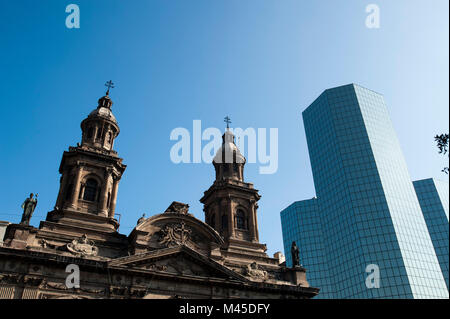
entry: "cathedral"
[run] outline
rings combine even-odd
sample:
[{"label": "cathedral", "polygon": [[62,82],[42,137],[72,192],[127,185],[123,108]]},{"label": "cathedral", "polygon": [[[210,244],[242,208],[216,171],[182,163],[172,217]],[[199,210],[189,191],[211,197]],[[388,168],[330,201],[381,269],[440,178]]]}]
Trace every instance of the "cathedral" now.
[{"label": "cathedral", "polygon": [[244,182],[244,168],[246,160],[235,144],[234,135],[227,129],[224,134],[222,144],[214,158],[215,180],[199,201],[204,205],[205,223],[189,213],[189,205],[173,201],[163,213],[146,218],[141,217],[129,235],[118,233],[119,222],[114,218],[119,183],[127,167],[114,148],[114,143],[120,132],[117,120],[112,112],[112,102],[108,90],[105,95],[98,100],[98,106],[81,122],[82,142],[64,152],[59,169],[60,185],[54,208],[36,228],[25,222],[7,225],[2,245],[0,240],[0,299],[117,299],[234,298],[307,299],[317,295],[320,289],[310,287],[306,279],[306,269],[299,265],[287,267],[280,258],[267,256],[266,245],[259,242],[257,214],[260,196],[252,183]]}]

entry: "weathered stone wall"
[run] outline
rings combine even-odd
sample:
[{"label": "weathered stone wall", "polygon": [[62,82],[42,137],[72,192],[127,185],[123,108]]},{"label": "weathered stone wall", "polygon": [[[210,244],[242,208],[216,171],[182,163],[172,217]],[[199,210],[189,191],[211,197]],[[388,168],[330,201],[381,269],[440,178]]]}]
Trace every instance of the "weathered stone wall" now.
[{"label": "weathered stone wall", "polygon": [[3,241],[6,231],[7,226],[11,223],[4,221],[0,221],[0,246],[4,245],[3,244]]},{"label": "weathered stone wall", "polygon": [[[0,248],[0,299],[42,299],[65,298],[98,298],[102,299],[131,298],[269,298],[309,298],[316,294],[314,289],[297,286],[285,286],[263,283],[241,282],[234,280],[211,277],[207,278],[191,276],[177,276],[156,271],[110,266],[105,262],[72,257],[59,256],[43,253],[22,251],[6,248]],[[78,265],[80,270],[80,288],[66,288],[66,279],[69,274],[66,270],[68,264]]]}]

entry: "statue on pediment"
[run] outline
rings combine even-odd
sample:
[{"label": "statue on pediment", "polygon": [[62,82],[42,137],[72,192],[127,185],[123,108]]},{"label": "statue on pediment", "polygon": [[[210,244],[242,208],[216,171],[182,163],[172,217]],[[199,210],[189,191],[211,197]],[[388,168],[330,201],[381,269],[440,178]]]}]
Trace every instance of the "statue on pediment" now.
[{"label": "statue on pediment", "polygon": [[32,192],[29,197],[30,198],[26,198],[21,207],[23,210],[22,218],[20,224],[23,225],[29,225],[30,220],[35,209],[37,205],[37,193],[35,196]]},{"label": "statue on pediment", "polygon": [[291,249],[292,263],[293,267],[300,266],[300,263],[299,250],[298,246],[297,246],[295,241],[293,241],[292,244]]}]

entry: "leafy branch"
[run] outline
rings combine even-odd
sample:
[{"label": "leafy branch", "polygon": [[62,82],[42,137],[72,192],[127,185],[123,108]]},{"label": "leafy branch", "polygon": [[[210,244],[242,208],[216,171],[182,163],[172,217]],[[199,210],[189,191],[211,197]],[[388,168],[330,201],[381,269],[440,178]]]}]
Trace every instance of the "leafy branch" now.
[{"label": "leafy branch", "polygon": [[[442,134],[440,135],[436,135],[435,138],[436,143],[439,150],[439,154],[444,154],[444,155],[448,153],[449,138],[449,134]],[[444,168],[442,171],[447,174],[449,173],[449,167],[444,167]]]}]

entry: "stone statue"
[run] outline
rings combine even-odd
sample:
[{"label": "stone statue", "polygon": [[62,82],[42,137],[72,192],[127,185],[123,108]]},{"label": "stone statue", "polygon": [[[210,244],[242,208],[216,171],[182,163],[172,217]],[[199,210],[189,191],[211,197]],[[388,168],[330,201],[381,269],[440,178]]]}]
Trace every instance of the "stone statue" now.
[{"label": "stone statue", "polygon": [[34,194],[32,193],[31,193],[29,198],[26,199],[21,206],[23,210],[22,218],[20,224],[25,225],[29,225],[30,220],[37,204],[37,198],[38,194],[37,193],[33,199]]},{"label": "stone statue", "polygon": [[297,246],[295,241],[292,242],[291,251],[293,267],[300,266],[299,249]]}]

